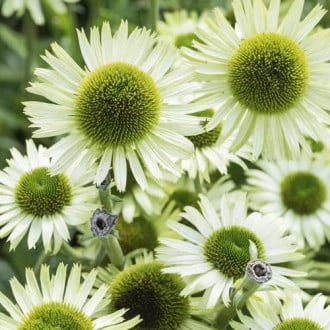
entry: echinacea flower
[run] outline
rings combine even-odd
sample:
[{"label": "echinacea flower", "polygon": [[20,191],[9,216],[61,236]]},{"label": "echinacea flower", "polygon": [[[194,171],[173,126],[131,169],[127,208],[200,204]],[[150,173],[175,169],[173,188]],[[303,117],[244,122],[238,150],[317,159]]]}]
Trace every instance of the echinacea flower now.
[{"label": "echinacea flower", "polygon": [[192,47],[192,40],[196,39],[195,31],[201,19],[196,12],[191,12],[189,13],[185,10],[179,10],[181,11],[169,12],[165,12],[163,16],[164,16],[164,21],[157,21],[157,31],[161,37],[166,39],[170,41],[178,47],[186,46],[187,47]]},{"label": "echinacea flower", "polygon": [[[2,14],[7,17],[12,16],[15,12],[18,16],[22,16],[26,10],[28,10],[34,22],[38,25],[43,25],[45,22],[45,20],[41,6],[40,0],[4,0],[2,7]],[[57,14],[62,14],[66,12],[66,7],[64,3],[76,3],[81,0],[50,0],[52,1],[45,0]]]},{"label": "echinacea flower", "polygon": [[192,298],[187,296],[185,297],[180,294],[185,285],[181,277],[177,274],[167,274],[161,271],[164,266],[160,263],[154,260],[153,255],[144,253],[127,260],[124,270],[120,272],[117,271],[110,265],[104,269],[99,269],[99,279],[98,283],[104,283],[109,286],[110,306],[110,311],[124,308],[128,310],[124,317],[131,318],[140,315],[142,322],[135,327],[136,330],[189,330],[193,329],[204,330],[208,330],[212,329],[210,326],[192,317],[196,312],[192,302]]},{"label": "echinacea flower", "polygon": [[284,218],[291,233],[296,236],[299,248],[304,248],[306,241],[308,246],[316,250],[325,242],[326,234],[329,230],[330,226],[330,169],[324,157],[320,155],[314,158],[303,156],[298,160],[280,160],[277,162],[271,162],[264,160],[260,160],[256,164],[260,169],[250,169],[246,171],[247,179],[246,189],[249,195],[250,206],[255,210],[265,213],[271,213]]},{"label": "echinacea flower", "polygon": [[238,314],[240,322],[233,321],[229,323],[234,330],[247,330],[251,329],[256,330],[263,330],[267,329],[280,330],[291,329],[326,330],[330,330],[330,306],[325,307],[326,297],[319,294],[315,295],[304,308],[300,293],[285,292],[282,305],[277,297],[270,298],[269,296],[259,297],[256,299],[250,299],[248,303],[248,310],[252,316],[248,316],[239,311]]},{"label": "echinacea flower", "polygon": [[42,265],[40,275],[40,285],[32,269],[26,269],[26,282],[25,286],[19,283],[17,279],[13,278],[10,283],[15,302],[13,302],[0,291],[0,302],[7,314],[0,312],[0,328],[8,330],[51,329],[71,330],[75,329],[94,330],[103,329],[120,330],[131,329],[141,321],[139,317],[135,317],[129,320],[124,319],[123,315],[128,311],[124,308],[110,313],[106,312],[105,307],[109,304],[109,300],[106,295],[108,289],[106,285],[100,286],[96,291],[92,291],[97,273],[95,269],[90,272],[81,284],[81,267],[74,264],[67,277],[67,266],[61,263],[57,268],[56,274],[50,275],[49,266]]},{"label": "echinacea flower", "polygon": [[[239,152],[235,154],[230,151],[231,146],[235,139],[236,134],[234,134],[225,140],[221,140],[221,136],[223,124],[221,122],[218,126],[210,130],[206,130],[200,134],[188,137],[194,145],[195,152],[190,158],[182,160],[182,168],[187,171],[190,178],[194,179],[198,177],[201,183],[204,181],[210,182],[210,174],[217,170],[221,174],[227,174],[229,162],[236,163],[245,169],[247,168],[244,162],[240,158],[239,156],[249,158],[249,153],[246,148],[242,148]],[[210,109],[194,114],[197,115],[205,116],[206,118],[211,117],[214,111]],[[205,128],[208,118],[205,123],[201,120],[201,126]]]},{"label": "echinacea flower", "polygon": [[255,212],[247,215],[247,205],[245,193],[239,192],[234,192],[223,196],[221,200],[220,216],[217,214],[213,206],[205,196],[200,196],[200,212],[195,208],[188,206],[184,208],[183,218],[187,220],[188,224],[169,221],[168,226],[184,239],[160,238],[161,246],[156,249],[158,260],[166,265],[164,271],[168,273],[178,273],[183,277],[187,285],[182,292],[183,295],[199,293],[203,295],[201,305],[206,308],[213,308],[220,299],[227,306],[230,302],[230,289],[234,286],[236,281],[244,277],[246,266],[250,261],[259,259],[271,265],[273,274],[271,280],[266,284],[297,288],[286,276],[299,276],[299,272],[275,265],[298,259],[302,256],[296,252],[295,238],[291,235],[286,235],[286,228],[284,221],[272,215],[264,215]]},{"label": "echinacea flower", "polygon": [[50,175],[50,157],[45,156],[47,149],[41,145],[37,148],[32,140],[26,140],[27,155],[23,156],[16,148],[11,149],[12,159],[8,160],[8,166],[0,172],[0,238],[8,237],[12,249],[16,248],[26,234],[28,249],[35,248],[36,243],[42,238],[43,246],[46,251],[56,253],[60,248],[63,241],[67,241],[70,237],[68,227],[78,225],[88,221],[92,213],[97,207],[97,190],[92,186],[87,186],[92,180],[93,164],[84,156],[85,166],[76,166],[81,161],[81,157],[76,159],[72,166],[65,171],[53,176]]},{"label": "echinacea flower", "polygon": [[210,129],[215,127],[224,120],[223,137],[230,136],[233,131],[238,132],[231,150],[237,150],[248,142],[252,144],[253,155],[256,159],[261,154],[268,159],[291,158],[298,157],[302,148],[309,150],[304,136],[319,140],[323,136],[329,136],[326,127],[330,122],[330,103],[328,79],[330,72],[330,29],[313,30],[326,11],[318,4],[304,19],[300,20],[304,4],[304,0],[294,0],[283,19],[279,19],[280,0],[270,0],[268,9],[262,0],[234,0],[232,4],[236,20],[235,29],[229,23],[219,8],[215,8],[213,16],[204,20],[204,24],[195,31],[199,41],[194,41],[193,45],[195,49],[184,48],[184,53],[188,61],[193,64],[200,81],[205,83],[200,90],[202,99],[206,107],[217,106],[216,112],[209,125]]},{"label": "echinacea flower", "polygon": [[35,73],[39,80],[31,85],[27,91],[45,97],[51,103],[35,101],[25,102],[25,111],[32,123],[32,127],[39,127],[34,133],[34,137],[58,136],[64,134],[68,134],[49,149],[53,156],[54,173],[64,168],[86,148],[98,161],[98,168],[95,175],[95,182],[99,184],[104,180],[111,168],[112,177],[119,191],[125,190],[129,170],[138,184],[144,189],[147,185],[145,172],[149,171],[152,176],[158,179],[162,177],[164,170],[179,176],[182,170],[176,161],[189,156],[193,151],[193,145],[185,136],[196,134],[201,130],[197,125],[198,119],[190,114],[196,110],[186,104],[177,104],[177,98],[192,93],[190,83],[192,73],[188,70],[172,67],[178,55],[176,49],[166,42],[159,41],[149,30],[138,28],[128,35],[128,24],[123,20],[117,32],[113,36],[108,23],[104,23],[101,30],[95,27],[91,31],[89,42],[84,31],[77,32],[82,56],[86,65],[85,71],[56,43],[52,44],[53,55],[48,51],[43,58],[52,69],[37,69]]}]

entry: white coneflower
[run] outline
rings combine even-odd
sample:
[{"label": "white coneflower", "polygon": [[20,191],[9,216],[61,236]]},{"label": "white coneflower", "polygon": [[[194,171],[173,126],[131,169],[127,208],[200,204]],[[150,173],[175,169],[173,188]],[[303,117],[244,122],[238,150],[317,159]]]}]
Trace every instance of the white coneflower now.
[{"label": "white coneflower", "polygon": [[235,29],[230,25],[218,7],[213,11],[213,17],[204,20],[204,24],[195,31],[199,41],[193,43],[194,49],[184,49],[185,56],[194,66],[200,81],[205,82],[201,91],[201,98],[207,107],[217,107],[215,115],[209,125],[211,129],[224,120],[223,134],[224,138],[237,130],[238,133],[231,149],[236,150],[251,140],[254,157],[257,158],[261,154],[268,158],[275,159],[286,157],[292,158],[300,155],[300,146],[308,150],[305,135],[317,140],[327,134],[326,124],[330,124],[330,117],[327,112],[330,108],[330,103],[328,78],[330,73],[330,50],[330,29],[312,31],[324,15],[326,11],[318,4],[304,19],[300,20],[304,4],[304,0],[294,0],[283,19],[279,19],[280,0],[270,0],[268,9],[262,0],[233,0],[233,8],[236,21]]},{"label": "white coneflower", "polygon": [[295,161],[281,160],[277,162],[271,162],[263,160],[256,163],[259,169],[251,169],[246,172],[247,176],[247,184],[246,188],[249,193],[250,206],[254,209],[266,213],[270,212],[282,217],[287,222],[288,228],[297,238],[299,248],[304,248],[305,242],[314,249],[317,249],[325,242],[326,234],[330,227],[330,169],[322,155],[312,158],[304,156],[300,159]]},{"label": "white coneflower", "polygon": [[202,18],[198,16],[197,12],[191,12],[189,13],[185,10],[179,10],[181,11],[169,12],[164,12],[164,21],[157,21],[157,31],[161,37],[167,39],[178,47],[186,46],[187,47],[192,47],[192,41],[197,38],[195,32],[198,25]]},{"label": "white coneflower", "polygon": [[[57,252],[60,248],[63,241],[67,241],[70,237],[68,227],[88,222],[91,214],[97,206],[97,191],[94,187],[86,185],[92,181],[93,165],[83,153],[75,161],[70,168],[53,176],[49,174],[50,166],[50,157],[45,155],[47,149],[40,145],[37,149],[32,140],[26,140],[27,153],[25,157],[15,148],[11,149],[12,158],[8,162],[9,166],[0,172],[0,238],[7,237],[13,250],[27,234],[28,249],[34,248],[41,237],[45,252]],[[77,166],[82,157],[84,158],[84,165]]]},{"label": "white coneflower", "polygon": [[119,272],[110,265],[107,268],[99,270],[99,279],[98,283],[104,283],[109,286],[109,295],[111,300],[110,307],[110,311],[124,308],[128,310],[124,317],[131,318],[139,314],[143,321],[134,328],[137,330],[187,330],[195,329],[202,330],[209,330],[214,328],[192,317],[197,312],[192,301],[194,298],[181,296],[180,292],[184,289],[185,284],[181,277],[177,274],[167,274],[163,272],[164,265],[154,260],[153,255],[144,252],[131,259],[127,260],[123,271]]},{"label": "white coneflower", "polygon": [[247,216],[247,205],[245,194],[240,192],[234,192],[221,197],[220,217],[216,212],[213,206],[206,197],[201,196],[199,205],[201,212],[190,206],[185,207],[185,212],[181,215],[189,222],[189,226],[178,222],[169,221],[169,227],[181,236],[184,240],[168,238],[159,238],[163,245],[157,248],[158,259],[166,265],[164,271],[170,273],[178,273],[183,277],[187,284],[186,288],[181,293],[185,295],[199,292],[203,293],[202,306],[208,308],[213,308],[220,299],[227,306],[230,301],[229,292],[237,280],[241,279],[245,274],[246,265],[252,260],[260,259],[270,264],[272,268],[273,277],[267,284],[274,285],[296,287],[286,276],[299,276],[299,273],[287,268],[275,265],[302,257],[296,252],[295,238],[290,235],[286,235],[286,227],[283,220],[271,215],[263,215],[259,213],[252,213]]},{"label": "white coneflower", "polygon": [[319,294],[313,297],[308,304],[304,307],[300,293],[285,292],[282,305],[277,297],[264,296],[257,299],[251,299],[248,303],[248,309],[251,315],[251,316],[244,315],[240,310],[238,313],[241,323],[234,321],[230,322],[231,327],[236,330],[247,330],[251,329],[256,330],[263,330],[267,329],[280,330],[298,329],[319,330],[330,330],[330,306],[325,307],[326,297]]},{"label": "white coneflower", "polygon": [[191,71],[172,67],[178,55],[174,46],[159,40],[148,30],[137,28],[128,35],[128,23],[123,21],[114,36],[108,23],[104,23],[101,30],[95,27],[91,31],[89,42],[84,31],[77,32],[82,56],[86,64],[85,70],[79,67],[69,55],[57,44],[52,45],[53,54],[47,52],[43,59],[50,65],[52,69],[36,69],[39,82],[32,83],[29,91],[47,98],[51,103],[43,102],[26,102],[24,111],[37,129],[34,133],[34,137],[58,136],[64,134],[69,134],[50,148],[53,155],[53,165],[60,170],[64,168],[86,148],[98,161],[98,168],[95,175],[95,182],[99,184],[104,180],[110,169],[118,190],[123,192],[126,187],[128,168],[131,172],[133,177],[144,190],[147,185],[145,174],[148,170],[153,177],[162,178],[164,170],[179,176],[182,170],[176,161],[189,156],[193,151],[193,145],[184,135],[188,136],[199,133],[198,118],[190,114],[197,109],[186,104],[177,104],[177,99],[191,94]]},{"label": "white coneflower", "polygon": [[[240,150],[240,152],[236,154],[230,152],[230,148],[235,139],[236,133],[224,141],[221,141],[221,136],[223,124],[221,122],[218,126],[210,130],[206,130],[202,133],[197,135],[188,137],[194,145],[195,152],[190,158],[182,160],[182,168],[187,171],[190,177],[194,179],[198,177],[201,183],[204,181],[210,182],[210,174],[215,171],[217,171],[221,174],[227,174],[229,162],[232,162],[240,165],[241,167],[246,169],[246,164],[238,157],[241,156],[249,158],[249,154],[247,150]],[[195,114],[207,118],[211,117],[214,112],[211,108]],[[208,119],[205,122],[201,120],[201,126],[205,128]]]},{"label": "white coneflower", "polygon": [[13,330],[44,329],[54,329],[69,330],[76,329],[93,330],[102,329],[123,330],[132,328],[138,324],[141,320],[138,316],[128,320],[123,317],[128,309],[123,309],[117,310],[112,313],[106,312],[105,307],[109,304],[109,300],[106,295],[108,289],[106,285],[100,286],[96,291],[92,291],[96,278],[97,273],[94,269],[87,275],[81,284],[81,267],[77,265],[73,266],[67,277],[67,266],[60,264],[57,268],[56,274],[50,276],[49,266],[42,265],[40,275],[40,283],[39,285],[37,279],[31,268],[26,270],[26,282],[25,286],[19,283],[17,279],[13,278],[10,283],[15,301],[11,301],[4,294],[0,292],[0,303],[4,308],[7,314],[0,313],[0,329]]}]

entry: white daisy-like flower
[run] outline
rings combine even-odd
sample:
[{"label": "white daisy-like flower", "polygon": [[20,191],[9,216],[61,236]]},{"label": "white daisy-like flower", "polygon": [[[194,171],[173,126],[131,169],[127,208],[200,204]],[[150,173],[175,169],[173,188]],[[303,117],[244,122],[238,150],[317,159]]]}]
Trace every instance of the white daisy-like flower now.
[{"label": "white daisy-like flower", "polygon": [[[230,148],[235,139],[235,134],[221,142],[222,124],[221,122],[217,127],[194,136],[188,137],[193,143],[195,148],[195,152],[190,158],[182,160],[182,168],[188,172],[190,178],[195,179],[197,176],[201,182],[205,181],[210,182],[210,174],[216,170],[221,174],[227,174],[229,162],[233,162],[240,165],[242,168],[247,169],[246,165],[239,156],[240,155],[249,157],[248,152],[240,150],[240,153],[235,154],[230,151]],[[207,117],[214,111],[207,110],[198,113]],[[205,126],[202,120],[202,126]]]},{"label": "white daisy-like flower", "polygon": [[[86,185],[92,181],[93,168],[92,163],[84,153],[72,163],[72,167],[52,177],[49,172],[50,166],[50,158],[45,155],[47,149],[41,145],[37,148],[32,140],[26,140],[27,155],[23,156],[16,148],[11,149],[12,159],[8,160],[8,165],[0,174],[0,238],[8,237],[11,249],[15,248],[27,234],[27,244],[29,249],[34,248],[41,237],[45,251],[56,253],[60,248],[62,243],[70,238],[68,226],[75,226],[88,221],[94,210],[98,207],[97,200],[97,190],[93,187]],[[82,156],[86,166],[80,165]]]},{"label": "white daisy-like flower", "polygon": [[179,10],[181,11],[167,12],[164,13],[164,21],[159,20],[157,23],[157,31],[161,37],[165,38],[170,41],[178,47],[186,46],[187,47],[192,47],[192,40],[196,39],[195,31],[197,27],[201,20],[201,17],[198,16],[197,12],[191,12],[189,13],[185,10]]},{"label": "white daisy-like flower", "polygon": [[15,302],[13,302],[0,291],[0,303],[8,314],[0,313],[0,328],[8,330],[47,329],[58,329],[67,330],[74,329],[95,330],[100,329],[123,330],[132,328],[142,320],[138,316],[129,320],[125,319],[123,315],[127,312],[127,309],[121,309],[109,314],[104,308],[110,303],[107,297],[108,286],[104,285],[100,286],[96,291],[92,291],[96,278],[97,273],[94,269],[87,275],[81,284],[81,267],[77,265],[73,266],[67,277],[67,266],[61,263],[57,268],[56,274],[50,275],[49,266],[42,265],[40,275],[40,285],[32,269],[26,269],[26,282],[25,286],[19,283],[17,279],[13,278],[10,283]]},{"label": "white daisy-like flower", "polygon": [[240,192],[234,192],[221,197],[220,217],[216,212],[213,206],[205,196],[201,195],[199,205],[200,211],[195,208],[186,206],[182,215],[191,225],[187,225],[169,220],[168,226],[185,240],[166,238],[160,238],[160,242],[164,245],[156,249],[158,255],[158,259],[166,265],[165,271],[169,273],[177,273],[183,276],[187,284],[186,288],[182,291],[183,295],[191,294],[199,292],[203,294],[202,306],[206,308],[213,308],[220,299],[227,306],[230,302],[230,289],[234,286],[244,277],[247,264],[252,260],[261,259],[272,266],[273,278],[266,284],[297,288],[286,276],[298,276],[303,274],[276,264],[298,259],[302,256],[296,252],[295,238],[291,235],[286,235],[287,230],[283,220],[271,215],[263,215],[259,213],[254,213],[247,215],[247,205],[245,193]]},{"label": "white daisy-like flower", "polygon": [[283,218],[287,222],[288,228],[297,238],[300,250],[305,246],[305,242],[314,249],[318,249],[325,241],[327,228],[329,232],[330,224],[330,168],[321,155],[314,158],[303,157],[299,160],[293,161],[281,160],[276,163],[262,160],[256,163],[259,169],[250,169],[246,171],[247,177],[247,184],[246,188],[249,193],[249,200],[252,208],[263,213],[272,213]]},{"label": "white daisy-like flower", "polygon": [[185,297],[180,294],[185,285],[181,277],[177,274],[167,274],[161,271],[165,267],[160,263],[155,261],[152,253],[147,254],[144,250],[143,253],[127,259],[123,270],[120,272],[111,265],[103,269],[99,269],[99,277],[98,283],[109,285],[110,306],[115,310],[124,308],[129,310],[124,316],[131,318],[139,314],[143,321],[138,325],[137,329],[142,330],[160,329],[165,330],[190,330],[194,329],[203,330],[210,330],[214,328],[193,317],[199,312],[195,306],[195,298]]},{"label": "white daisy-like flower", "polygon": [[234,321],[230,322],[231,327],[236,330],[247,330],[251,329],[256,330],[262,330],[269,329],[278,330],[291,329],[326,330],[330,330],[330,306],[325,307],[326,297],[319,294],[313,297],[308,304],[304,307],[300,293],[285,292],[282,305],[279,299],[274,298],[270,299],[269,295],[255,299],[250,299],[247,305],[251,316],[244,315],[241,311],[238,311],[238,315],[241,323]]},{"label": "white daisy-like flower", "polygon": [[270,0],[268,9],[262,0],[233,0],[233,8],[236,20],[235,30],[217,7],[214,11],[212,17],[206,19],[203,25],[196,30],[196,34],[200,41],[193,43],[195,49],[184,49],[184,53],[189,62],[193,64],[200,80],[206,82],[201,90],[202,98],[207,108],[217,106],[216,112],[209,125],[211,129],[224,120],[223,137],[230,136],[233,131],[239,130],[231,150],[237,150],[251,139],[254,158],[262,154],[267,158],[273,159],[298,157],[302,148],[310,150],[303,136],[309,136],[316,140],[327,134],[326,125],[330,123],[330,117],[327,111],[330,110],[329,84],[328,79],[330,72],[330,29],[312,31],[326,12],[319,4],[300,22],[304,4],[304,0],[294,0],[283,19],[279,19],[280,0]]},{"label": "white daisy-like flower", "polygon": [[192,93],[190,83],[192,71],[172,67],[178,55],[174,46],[159,40],[149,30],[137,28],[129,35],[127,22],[122,21],[118,30],[113,36],[108,22],[103,24],[101,31],[96,27],[91,30],[90,41],[88,41],[84,31],[77,32],[82,55],[86,64],[86,70],[81,69],[68,54],[57,44],[52,45],[53,54],[47,52],[43,59],[50,65],[52,69],[37,69],[36,74],[40,82],[32,83],[28,90],[33,93],[43,96],[53,103],[26,101],[24,110],[35,127],[39,128],[34,133],[34,137],[58,136],[64,134],[69,134],[50,148],[53,156],[52,164],[57,168],[54,173],[64,168],[81,153],[82,149],[86,147],[99,162],[95,178],[95,183],[102,183],[111,167],[118,191],[124,191],[126,186],[128,166],[134,178],[142,188],[146,188],[145,170],[158,179],[162,177],[164,170],[179,176],[182,170],[176,161],[189,156],[193,151],[193,145],[185,136],[200,133],[197,117],[191,115],[196,109],[185,104],[175,103],[178,98]]},{"label": "white daisy-like flower", "polygon": [[45,18],[42,9],[41,2],[46,2],[56,13],[61,14],[65,13],[67,10],[65,3],[76,3],[81,0],[50,0],[52,1],[46,0],[31,0],[4,0],[2,7],[2,14],[7,17],[11,16],[15,13],[19,17],[23,15],[26,10],[28,10],[33,20],[37,25],[41,25],[45,24]]}]

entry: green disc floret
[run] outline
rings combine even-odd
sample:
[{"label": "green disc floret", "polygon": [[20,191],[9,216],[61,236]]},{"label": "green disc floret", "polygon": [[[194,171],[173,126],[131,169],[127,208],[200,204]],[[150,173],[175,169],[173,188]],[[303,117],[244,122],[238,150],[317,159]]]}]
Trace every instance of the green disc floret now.
[{"label": "green disc floret", "polygon": [[285,36],[274,33],[261,33],[244,40],[236,50],[229,61],[229,69],[228,74],[229,84],[233,95],[238,102],[244,107],[254,112],[262,114],[272,115],[285,112],[291,109],[296,103],[300,101],[306,90],[309,78],[309,67],[306,56],[302,48],[293,40]]},{"label": "green disc floret", "polygon": [[133,65],[127,63],[115,62],[100,67],[86,76],[82,81],[78,90],[75,102],[75,117],[79,128],[85,137],[92,143],[102,148],[110,146],[125,146],[134,144],[144,138],[154,127],[158,122],[162,100],[158,89],[154,81],[151,76]]},{"label": "green disc floret", "polygon": [[130,319],[138,314],[144,320],[133,329],[137,330],[167,330],[180,329],[183,324],[189,317],[189,299],[180,295],[180,292],[184,289],[185,285],[180,276],[176,274],[167,274],[162,272],[162,265],[157,262],[152,262],[145,264],[139,264],[131,266],[116,276],[110,286],[111,306],[115,311],[121,308],[129,308],[124,318]]},{"label": "green disc floret", "polygon": [[15,202],[23,212],[36,217],[50,216],[61,213],[64,207],[70,205],[72,196],[72,192],[70,182],[67,176],[62,173],[52,176],[48,172],[48,167],[40,167],[34,169],[30,172],[22,175],[17,184],[14,193]]},{"label": "green disc floret", "polygon": [[293,318],[285,320],[279,324],[273,329],[275,330],[323,330],[324,328],[322,327],[316,322],[307,318],[300,318],[296,317],[298,318]]},{"label": "green disc floret", "polygon": [[16,330],[95,330],[91,319],[89,318],[75,307],[65,303],[59,302],[49,302],[36,306],[32,309],[18,326]]},{"label": "green disc floret", "polygon": [[317,209],[321,207],[326,198],[327,193],[326,188],[322,181],[318,177],[312,173],[305,171],[298,171],[289,174],[285,176],[281,183],[281,194],[282,200],[284,204],[287,208],[292,209],[296,213],[302,215],[306,215],[314,213]]},{"label": "green disc floret", "polygon": [[238,226],[231,226],[229,227],[221,228],[213,233],[206,241],[204,247],[204,254],[208,262],[209,262],[222,273],[229,277],[236,279],[240,278],[244,276],[246,267],[249,261],[251,261],[250,248],[251,241],[256,246],[258,253],[256,258],[261,259],[265,259],[263,244],[255,234],[246,228]]}]

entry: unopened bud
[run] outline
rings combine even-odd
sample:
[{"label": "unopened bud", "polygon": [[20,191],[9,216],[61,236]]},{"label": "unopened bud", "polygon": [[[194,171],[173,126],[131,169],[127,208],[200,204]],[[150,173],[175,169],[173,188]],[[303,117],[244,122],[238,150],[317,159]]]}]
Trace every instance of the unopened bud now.
[{"label": "unopened bud", "polygon": [[91,230],[94,236],[100,237],[103,236],[107,236],[110,232],[115,224],[118,217],[118,215],[111,214],[104,210],[102,210],[98,208],[94,212],[90,220]]}]

